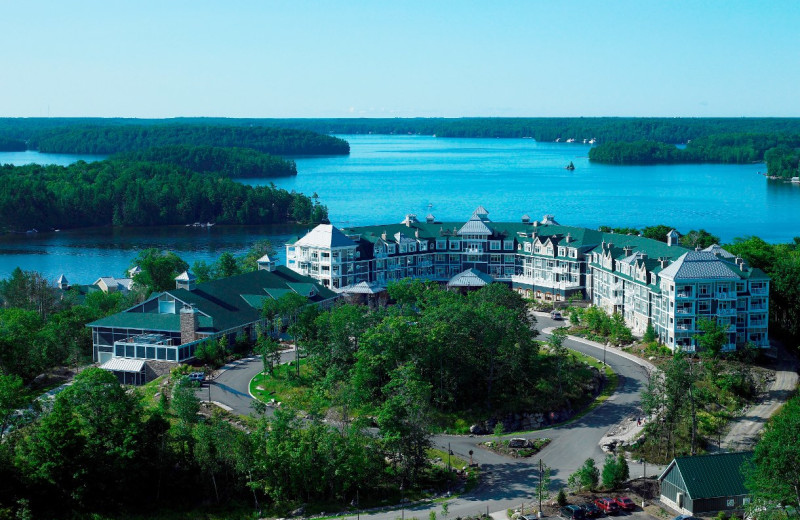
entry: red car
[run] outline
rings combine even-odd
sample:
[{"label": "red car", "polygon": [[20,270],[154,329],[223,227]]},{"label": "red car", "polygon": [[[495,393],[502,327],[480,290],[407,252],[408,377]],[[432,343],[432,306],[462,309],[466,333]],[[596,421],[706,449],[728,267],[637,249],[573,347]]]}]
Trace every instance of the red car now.
[{"label": "red car", "polygon": [[620,509],[618,504],[613,500],[609,498],[597,498],[594,503],[599,508],[605,513],[609,515],[618,513]]},{"label": "red car", "polygon": [[616,504],[622,509],[626,511],[633,511],[636,507],[635,503],[631,499],[627,497],[617,497],[615,500]]}]

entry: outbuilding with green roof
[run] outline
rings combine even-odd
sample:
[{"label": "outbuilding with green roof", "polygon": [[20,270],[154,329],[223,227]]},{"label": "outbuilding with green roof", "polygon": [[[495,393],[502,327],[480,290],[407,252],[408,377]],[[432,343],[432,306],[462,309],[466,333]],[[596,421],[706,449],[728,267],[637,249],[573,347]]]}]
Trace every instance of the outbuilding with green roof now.
[{"label": "outbuilding with green roof", "polygon": [[660,499],[666,505],[684,514],[694,515],[712,512],[740,509],[750,502],[750,496],[744,482],[743,468],[752,455],[752,452],[734,452],[695,456],[677,457],[667,467],[658,478],[660,485]]}]

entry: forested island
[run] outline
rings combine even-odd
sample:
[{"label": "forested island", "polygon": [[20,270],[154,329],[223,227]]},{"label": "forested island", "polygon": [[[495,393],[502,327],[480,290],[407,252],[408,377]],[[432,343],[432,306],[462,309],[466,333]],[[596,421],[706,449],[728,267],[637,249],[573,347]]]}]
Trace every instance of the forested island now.
[{"label": "forested island", "polygon": [[184,125],[170,125],[86,126],[82,125],[41,132],[28,139],[28,147],[47,153],[110,154],[127,151],[143,150],[154,147],[181,145],[249,148],[267,153],[279,155],[345,155],[349,153],[349,144],[341,139],[304,130],[266,127],[251,127]]},{"label": "forested island", "polygon": [[711,135],[690,140],[684,149],[671,144],[653,141],[615,142],[604,143],[592,148],[589,152],[589,159],[596,162],[621,165],[634,164],[723,163],[747,164],[757,162],[767,162],[769,175],[787,178],[797,176],[798,166],[800,159],[800,134],[761,134],[739,133]]},{"label": "forested island", "polygon": [[247,148],[225,148],[205,146],[173,145],[174,146],[159,147],[138,151],[121,153],[114,156],[117,161],[167,163],[199,173],[218,173],[229,178],[264,178],[296,175],[297,171],[295,162]]},{"label": "forested island", "polygon": [[[184,166],[162,162],[111,159],[92,163],[78,162],[66,167],[53,165],[0,166],[0,228],[13,231],[25,231],[31,229],[71,228],[112,225],[126,226],[182,225],[198,222],[251,225],[290,222],[318,223],[327,221],[327,208],[305,195],[267,186],[252,187],[238,183],[222,173],[199,173]],[[235,160],[230,167],[235,169]]]},{"label": "forested island", "polygon": [[[82,118],[0,118],[0,136],[20,140],[34,140],[39,136],[58,133],[69,127],[119,128],[134,127],[167,128],[193,127],[262,128],[276,128],[311,131],[323,134],[407,134],[436,135],[440,137],[501,137],[516,138],[529,137],[542,141],[594,139],[598,142],[650,140],[667,143],[685,143],[699,137],[720,134],[755,133],[760,134],[800,134],[800,118],[635,118],[631,117],[561,118],[343,118],[321,119],[276,119],[186,118],[164,119]],[[220,145],[206,142],[195,142],[191,144]],[[161,146],[172,143],[163,142],[151,146]]]}]

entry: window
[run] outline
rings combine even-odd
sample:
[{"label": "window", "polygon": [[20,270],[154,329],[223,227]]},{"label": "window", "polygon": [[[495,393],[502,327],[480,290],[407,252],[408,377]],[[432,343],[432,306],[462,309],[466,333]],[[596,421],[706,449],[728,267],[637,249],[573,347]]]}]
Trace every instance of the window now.
[{"label": "window", "polygon": [[527,252],[531,252],[531,244],[529,243],[525,243],[524,247],[524,251]]},{"label": "window", "polygon": [[731,498],[732,499],[727,499],[727,503],[726,501],[727,507],[732,508],[735,506],[735,500]]},{"label": "window", "polygon": [[503,246],[505,250],[513,250],[513,240],[506,240],[502,243],[504,244]]},{"label": "window", "polygon": [[425,242],[420,242],[419,246],[419,250],[422,251],[427,251],[427,243]]},{"label": "window", "polygon": [[436,248],[439,250],[443,250],[447,249],[447,241],[445,240],[437,240],[436,243]]},{"label": "window", "polygon": [[490,250],[496,251],[500,250],[500,241],[490,241]]},{"label": "window", "polygon": [[558,256],[565,256],[566,254],[565,248],[561,247],[559,247],[558,250]]},{"label": "window", "polygon": [[389,254],[394,254],[395,252],[395,245],[391,244],[386,246]]},{"label": "window", "polygon": [[459,248],[459,242],[457,241],[451,241],[450,244],[450,249],[453,250],[458,250]]}]

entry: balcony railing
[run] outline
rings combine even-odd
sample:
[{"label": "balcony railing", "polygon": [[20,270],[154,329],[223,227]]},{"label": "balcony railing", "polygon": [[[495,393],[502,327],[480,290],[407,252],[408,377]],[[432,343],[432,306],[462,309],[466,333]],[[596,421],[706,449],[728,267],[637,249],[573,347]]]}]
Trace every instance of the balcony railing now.
[{"label": "balcony railing", "polygon": [[681,315],[690,315],[694,314],[694,312],[693,308],[689,307],[677,307],[676,310],[676,314]]},{"label": "balcony railing", "polygon": [[718,307],[716,315],[721,316],[728,316],[735,315],[736,313],[736,309],[734,308],[723,308],[719,309]]}]

